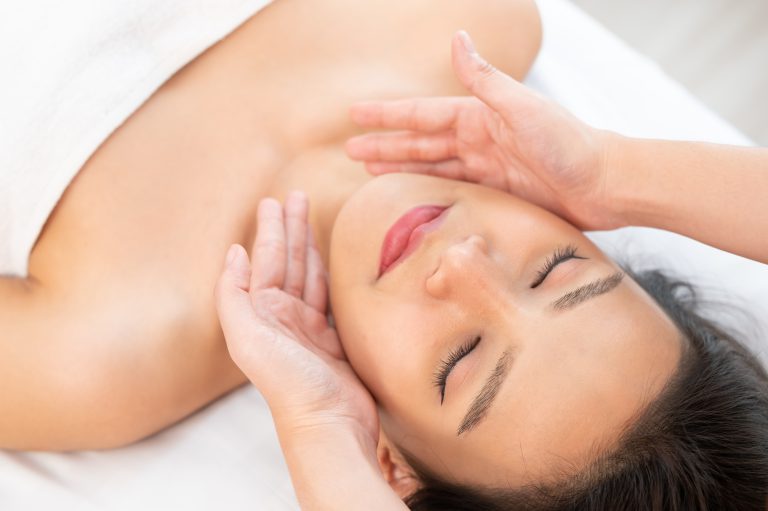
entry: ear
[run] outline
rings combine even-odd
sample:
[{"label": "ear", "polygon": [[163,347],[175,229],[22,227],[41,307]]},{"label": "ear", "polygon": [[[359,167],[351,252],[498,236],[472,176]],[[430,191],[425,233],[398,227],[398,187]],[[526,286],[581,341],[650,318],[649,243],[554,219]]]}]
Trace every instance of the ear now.
[{"label": "ear", "polygon": [[382,429],[379,436],[379,441],[377,449],[377,456],[380,468],[387,482],[400,498],[402,499],[414,493],[420,487],[420,482],[397,448],[393,445]]}]

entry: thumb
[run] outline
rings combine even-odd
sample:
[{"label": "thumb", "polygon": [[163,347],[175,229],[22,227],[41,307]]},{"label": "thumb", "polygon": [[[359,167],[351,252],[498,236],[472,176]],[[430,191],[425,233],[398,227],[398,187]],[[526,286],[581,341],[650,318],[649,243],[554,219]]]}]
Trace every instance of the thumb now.
[{"label": "thumb", "polygon": [[217,282],[215,291],[216,305],[221,325],[231,352],[233,347],[248,341],[251,335],[254,318],[253,308],[248,290],[251,272],[247,254],[244,248],[239,245],[232,245],[228,251],[225,267]]},{"label": "thumb", "polygon": [[500,71],[479,55],[468,33],[462,30],[455,35],[452,42],[452,62],[455,74],[464,86],[474,95],[491,108],[504,115],[516,101],[519,101],[521,95],[527,92],[524,86],[514,79]]}]

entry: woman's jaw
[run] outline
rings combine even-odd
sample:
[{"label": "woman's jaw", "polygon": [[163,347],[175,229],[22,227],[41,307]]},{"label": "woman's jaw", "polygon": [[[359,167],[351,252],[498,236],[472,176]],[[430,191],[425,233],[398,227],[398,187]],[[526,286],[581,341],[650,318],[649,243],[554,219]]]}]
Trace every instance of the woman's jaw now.
[{"label": "woman's jaw", "polygon": [[[677,367],[681,349],[678,331],[656,304],[576,228],[545,211],[502,192],[474,185],[418,175],[397,174],[379,177],[362,186],[343,206],[334,225],[330,248],[331,299],[337,326],[351,364],[379,403],[382,427],[389,439],[440,476],[456,482],[494,486],[522,485],[586,466],[597,454],[614,445],[622,433],[663,388]],[[407,257],[380,276],[382,246],[389,230],[407,212],[418,205],[450,205],[438,227],[425,234]],[[440,386],[447,365],[451,365],[442,393]]]}]

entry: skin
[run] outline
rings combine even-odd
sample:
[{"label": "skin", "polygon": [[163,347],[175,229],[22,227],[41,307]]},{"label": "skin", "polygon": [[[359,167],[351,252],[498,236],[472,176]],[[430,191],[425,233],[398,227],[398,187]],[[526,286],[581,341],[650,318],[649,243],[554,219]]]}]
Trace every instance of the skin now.
[{"label": "skin", "polygon": [[[540,39],[538,14],[531,0],[438,1],[434,0],[324,0],[308,4],[300,0],[277,0],[173,76],[100,146],[76,176],[48,220],[32,252],[28,279],[0,279],[0,388],[17,389],[0,395],[0,448],[61,450],[110,448],[129,444],[171,425],[247,381],[229,357],[215,308],[213,290],[227,248],[234,242],[250,248],[256,233],[257,204],[266,196],[284,201],[290,190],[301,188],[311,197],[310,220],[321,253],[327,262],[330,231],[337,211],[352,192],[369,178],[362,165],[347,159],[343,142],[358,131],[347,115],[350,104],[363,99],[465,93],[451,71],[447,42],[456,30],[464,27],[483,36],[478,43],[510,73],[522,79],[535,57]],[[419,27],[403,34],[401,27]]]},{"label": "skin", "polygon": [[[0,324],[5,332],[1,384],[21,390],[0,400],[0,410],[7,419],[0,430],[3,446],[63,449],[119,446],[165,427],[245,380],[224,349],[210,291],[221,266],[221,254],[232,241],[251,245],[258,199],[270,194],[283,199],[289,190],[300,186],[308,191],[315,206],[308,219],[317,233],[319,252],[327,260],[329,235],[339,207],[366,178],[343,157],[341,144],[354,130],[343,113],[349,103],[363,97],[464,93],[449,71],[443,44],[459,26],[486,37],[477,43],[492,60],[518,79],[524,75],[538,47],[537,19],[528,2],[501,2],[440,4],[441,17],[426,16],[439,6],[434,1],[406,2],[396,10],[387,2],[327,2],[309,11],[299,1],[281,0],[176,75],[98,149],[68,190],[37,243],[30,262],[31,279],[0,282]],[[584,453],[611,443],[612,435],[660,386],[665,374],[644,373],[643,398],[625,400],[593,382],[601,398],[619,411],[586,429],[568,415],[568,434],[579,442],[541,446],[529,431],[519,431],[515,449],[525,440],[524,458],[507,457],[510,467],[496,465],[496,476],[513,481],[521,461],[527,470],[521,477],[536,477],[552,457],[568,465],[579,464]],[[392,422],[395,400],[386,394],[393,372],[377,371],[383,382],[370,387],[380,400],[385,434],[438,469],[446,463],[412,447],[414,437],[421,434],[425,447],[443,442],[444,459],[454,455],[456,441],[425,427],[410,413]],[[348,460],[326,430],[304,435],[280,422],[277,429],[290,432],[285,454],[305,468],[303,480],[322,484],[325,462],[306,470],[319,460]],[[499,324],[502,308],[518,315],[524,329],[524,310],[490,281],[488,266],[475,266],[475,285],[486,285],[497,301],[484,305],[470,292],[487,329],[495,325],[497,339],[508,339],[517,356],[512,375],[536,352]],[[594,336],[639,322],[646,327],[654,321],[640,314],[630,319],[617,314]],[[530,405],[524,416],[563,425],[561,409],[544,413]],[[382,349],[374,344],[398,377],[405,357]],[[433,319],[456,326],[472,316],[464,314],[433,314]],[[490,453],[487,445],[477,445],[462,472]],[[358,218],[374,210],[393,215],[396,196],[388,206],[371,209],[358,203]],[[391,29],[416,21],[421,29],[408,38]],[[351,357],[363,376],[368,371],[362,349]],[[444,431],[455,430],[458,415],[437,421]],[[427,407],[415,398],[423,392],[402,386],[416,407]],[[446,305],[459,288],[455,284],[442,287]],[[521,277],[523,264],[502,266],[513,277]],[[370,465],[370,432],[365,431],[364,461]],[[429,379],[433,368],[426,365],[402,376],[414,379],[424,368]],[[467,438],[492,428],[494,414]],[[627,353],[607,350],[618,367]],[[431,183],[422,198],[431,200],[438,186]],[[507,426],[492,447],[512,437]],[[650,365],[636,354],[631,369]],[[589,403],[575,401],[570,410],[587,410]],[[585,377],[580,374],[562,385],[573,386]],[[526,237],[543,235],[538,228],[524,231]],[[564,316],[547,319],[565,328]],[[498,401],[514,403],[503,389]],[[391,331],[391,325],[378,322],[379,331]],[[499,239],[483,241],[490,251]],[[371,223],[350,236],[366,234]],[[330,410],[313,411],[326,419]],[[412,327],[427,323],[421,315]]]},{"label": "skin", "polygon": [[[517,486],[583,467],[598,453],[611,447],[633,419],[659,393],[676,369],[682,348],[676,328],[654,302],[628,277],[613,290],[566,310],[554,310],[550,302],[593,279],[614,274],[618,268],[575,227],[543,209],[493,189],[424,176],[397,174],[376,179],[358,190],[342,208],[333,230],[330,270],[331,297],[338,330],[350,362],[377,402],[383,431],[392,443],[412,454],[439,475],[460,483]],[[444,222],[405,260],[377,280],[381,242],[390,225],[411,207],[424,204],[452,205]],[[472,400],[504,351],[511,351],[512,367],[485,420],[472,430],[457,436],[457,429]],[[443,405],[432,376],[449,352],[477,334],[483,337],[477,348],[457,364],[449,377]],[[542,264],[555,249],[573,244],[584,260],[572,259],[556,267],[538,288],[529,288]]]},{"label": "skin", "polygon": [[[349,358],[339,355],[337,342],[313,302],[312,247],[297,216],[295,198],[285,204],[285,225],[271,220],[266,235],[261,227],[251,256],[254,274],[278,275],[273,289],[248,284],[249,265],[243,249],[235,245],[217,286],[218,308],[232,358],[266,396],[303,509],[369,508],[404,509],[372,468],[377,440],[376,459],[387,482],[402,497],[418,487],[395,443],[405,446],[440,476],[471,485],[510,487],[532,482],[549,482],[583,466],[607,448],[663,386],[680,357],[678,335],[644,293],[612,271],[595,284],[579,285],[548,304],[549,316],[531,299],[598,269],[612,266],[577,231],[532,213],[535,206],[509,207],[510,199],[468,193],[464,185],[394,178],[365,186],[344,209],[335,230],[334,266],[341,265],[355,300],[346,302],[352,316],[338,311],[340,329],[356,334],[346,342]],[[765,189],[765,151],[723,146],[635,140],[595,130],[497,70],[478,55],[465,33],[454,39],[454,68],[462,82],[479,100],[440,98],[361,104],[352,111],[357,123],[371,127],[411,130],[395,134],[376,134],[348,141],[348,154],[366,161],[372,172],[422,172],[490,184],[567,216],[582,227],[605,228],[634,224],[666,227],[765,261],[763,241],[724,227],[747,214],[759,226],[766,218],[758,200]],[[485,342],[472,355],[506,344],[492,374],[521,380],[522,395],[495,393],[497,407],[472,434],[458,427],[463,446],[443,431],[455,419],[450,408],[435,420],[434,402],[424,401],[424,387],[412,378],[444,342],[463,328],[482,332]],[[368,266],[374,258],[356,245],[376,235],[380,223],[413,200],[447,200],[451,218],[425,241],[418,270],[404,263],[383,279]],[[582,253],[526,287],[518,285],[540,244],[571,237]],[[472,370],[484,363],[465,359],[457,367],[459,383],[449,385],[462,401],[463,386],[475,386]],[[392,337],[392,319],[364,324],[381,310],[402,314],[408,341]],[[378,396],[384,435],[373,430],[379,418],[359,380],[350,378],[352,362]],[[730,173],[725,193],[710,193],[724,165]],[[748,200],[737,211],[728,204],[733,193]],[[704,208],[707,222],[689,222],[687,217]],[[497,213],[504,213],[508,224],[499,232]],[[419,314],[403,314],[402,299]],[[590,289],[592,301],[576,299]],[[273,240],[269,245],[258,242],[264,235]],[[485,440],[466,440],[481,432]],[[532,144],[516,143],[530,135]],[[306,275],[304,289],[296,284]],[[443,249],[435,262],[435,247]]]}]

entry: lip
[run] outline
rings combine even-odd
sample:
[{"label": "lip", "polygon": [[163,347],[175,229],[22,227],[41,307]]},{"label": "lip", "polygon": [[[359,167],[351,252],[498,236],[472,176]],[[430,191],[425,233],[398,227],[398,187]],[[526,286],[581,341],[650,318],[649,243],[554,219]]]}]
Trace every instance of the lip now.
[{"label": "lip", "polygon": [[412,208],[400,217],[390,228],[386,234],[382,245],[379,272],[379,277],[391,270],[416,250],[427,233],[431,232],[438,228],[445,218],[445,213],[450,206],[434,205],[423,205]]}]

